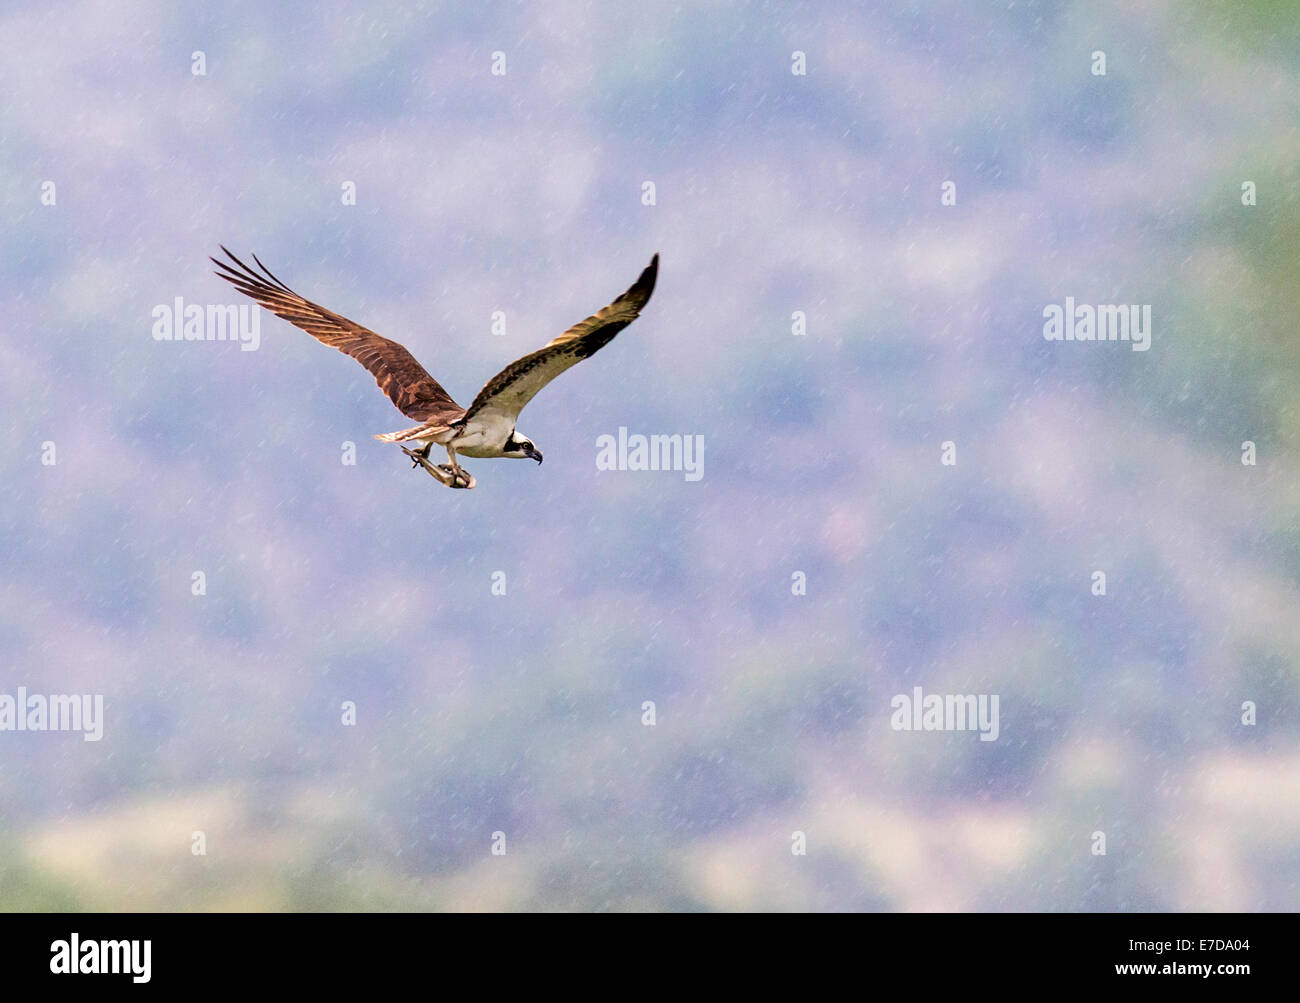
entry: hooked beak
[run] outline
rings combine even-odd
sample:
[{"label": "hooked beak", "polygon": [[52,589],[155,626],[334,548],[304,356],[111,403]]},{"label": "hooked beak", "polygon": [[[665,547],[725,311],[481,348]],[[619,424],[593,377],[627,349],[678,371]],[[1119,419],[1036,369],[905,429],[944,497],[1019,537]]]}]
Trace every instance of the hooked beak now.
[{"label": "hooked beak", "polygon": [[534,448],[529,451],[528,456],[536,460],[540,465],[543,461],[543,454]]}]

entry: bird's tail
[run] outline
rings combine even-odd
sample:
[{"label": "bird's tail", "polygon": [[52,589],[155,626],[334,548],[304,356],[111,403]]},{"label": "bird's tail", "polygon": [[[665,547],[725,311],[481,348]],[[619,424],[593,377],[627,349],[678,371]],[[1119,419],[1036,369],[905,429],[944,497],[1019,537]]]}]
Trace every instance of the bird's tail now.
[{"label": "bird's tail", "polygon": [[428,423],[403,430],[375,435],[375,439],[386,442],[400,442],[429,437],[431,430]]}]

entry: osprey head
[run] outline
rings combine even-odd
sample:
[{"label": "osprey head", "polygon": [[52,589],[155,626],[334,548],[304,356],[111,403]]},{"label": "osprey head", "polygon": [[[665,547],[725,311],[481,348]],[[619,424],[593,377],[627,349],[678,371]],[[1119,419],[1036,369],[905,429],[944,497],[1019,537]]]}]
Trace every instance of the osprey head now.
[{"label": "osprey head", "polygon": [[503,454],[508,457],[519,458],[533,458],[540,464],[543,460],[543,455],[529,439],[512,430],[511,434],[503,446]]}]

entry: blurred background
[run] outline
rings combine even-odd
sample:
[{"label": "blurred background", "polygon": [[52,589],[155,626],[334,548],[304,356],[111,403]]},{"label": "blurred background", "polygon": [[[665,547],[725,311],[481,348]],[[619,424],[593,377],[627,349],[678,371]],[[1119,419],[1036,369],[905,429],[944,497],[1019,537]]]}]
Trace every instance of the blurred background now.
[{"label": "blurred background", "polygon": [[[1289,910],[1300,907],[1300,347],[1300,18],[1288,3],[483,3],[283,4],[19,3],[0,14],[0,288],[6,315],[0,330],[0,692],[104,694],[104,736],[0,731],[0,908],[7,910]],[[467,460],[478,489],[449,492],[371,434],[409,426],[358,364],[265,313],[259,347],[153,339],[154,306],[240,302],[206,261],[219,245],[256,254],[303,295],[406,344],[463,405],[495,371],[614,298],[659,250],[660,284],[643,317],[598,356],[554,382],[521,417],[545,465]],[[1000,738],[891,729],[891,698],[913,690],[1000,695]],[[1152,305],[1152,348],[1044,341],[1044,306],[1079,302]],[[704,476],[596,469],[597,436],[629,432],[705,436]]]}]

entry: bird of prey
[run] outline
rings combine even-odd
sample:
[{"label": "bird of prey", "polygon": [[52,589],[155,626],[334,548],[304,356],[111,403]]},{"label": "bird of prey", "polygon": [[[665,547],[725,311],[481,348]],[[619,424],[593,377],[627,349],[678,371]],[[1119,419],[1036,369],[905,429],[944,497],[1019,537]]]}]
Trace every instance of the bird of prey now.
[{"label": "bird of prey", "polygon": [[[515,426],[521,409],[555,377],[605,346],[640,314],[655,286],[659,257],[656,253],[635,283],[612,303],[572,327],[540,349],[511,363],[484,386],[467,409],[460,407],[405,347],[298,295],[276,277],[253,255],[260,274],[222,246],[233,265],[211,258],[221,271],[215,273],[276,315],[362,363],[401,413],[420,423],[412,428],[374,436],[385,442],[410,443],[419,447],[401,449],[446,487],[472,489],[477,481],[457,463],[457,454],[474,458],[533,458],[540,464],[544,458],[530,439],[518,433]],[[434,465],[428,457],[434,444],[446,447],[449,463]]]}]

